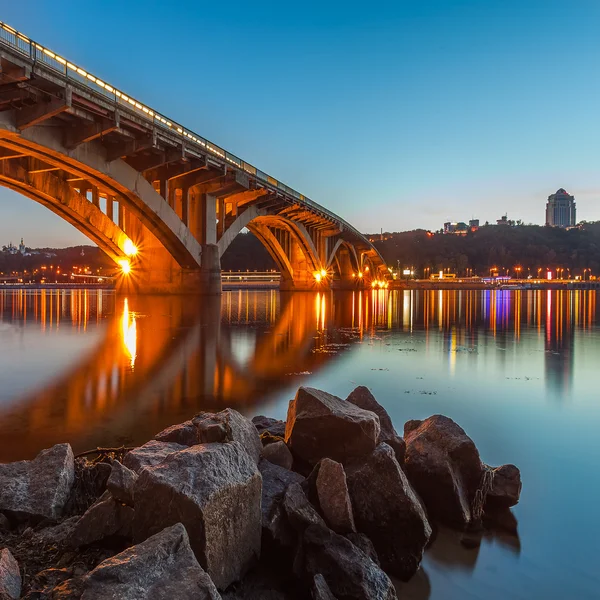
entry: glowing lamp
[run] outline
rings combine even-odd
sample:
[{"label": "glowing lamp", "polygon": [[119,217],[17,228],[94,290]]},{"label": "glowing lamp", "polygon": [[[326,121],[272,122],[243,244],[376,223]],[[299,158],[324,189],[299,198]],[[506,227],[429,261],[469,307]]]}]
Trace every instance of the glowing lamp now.
[{"label": "glowing lamp", "polygon": [[328,272],[324,269],[322,269],[320,273],[320,274],[322,277],[326,277],[327,273]]},{"label": "glowing lamp", "polygon": [[126,255],[129,256],[134,256],[137,254],[138,250],[134,243],[130,240],[132,239],[127,238],[125,241],[123,248]]},{"label": "glowing lamp", "polygon": [[314,272],[314,277],[317,283],[319,283],[320,282],[322,278],[321,273],[317,273],[319,272],[315,273]]},{"label": "glowing lamp", "polygon": [[122,272],[126,275],[130,273],[131,271],[131,265],[129,261],[130,260],[124,259],[119,261],[119,266],[120,264]]}]

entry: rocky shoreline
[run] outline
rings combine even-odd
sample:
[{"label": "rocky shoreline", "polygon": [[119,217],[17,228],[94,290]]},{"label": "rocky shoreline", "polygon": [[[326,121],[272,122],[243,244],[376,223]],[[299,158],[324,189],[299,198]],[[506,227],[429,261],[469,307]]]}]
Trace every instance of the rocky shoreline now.
[{"label": "rocky shoreline", "polygon": [[407,582],[418,570],[425,550],[440,524],[465,532],[465,543],[476,546],[490,523],[508,529],[517,528],[510,507],[518,502],[521,489],[520,471],[513,464],[493,468],[482,462],[475,444],[455,422],[441,415],[405,423],[403,438],[394,429],[390,417],[366,387],[358,387],[344,400],[313,388],[300,388],[289,405],[286,423],[261,416],[250,421],[233,409],[196,415],[193,419],[165,429],[144,445],[131,450],[115,449],[99,452],[94,459],[75,458],[68,443],[41,452],[34,460],[0,464],[0,600],[138,600],[142,598],[157,600],[287,600],[309,598],[316,600],[392,600],[398,597],[391,578]]}]

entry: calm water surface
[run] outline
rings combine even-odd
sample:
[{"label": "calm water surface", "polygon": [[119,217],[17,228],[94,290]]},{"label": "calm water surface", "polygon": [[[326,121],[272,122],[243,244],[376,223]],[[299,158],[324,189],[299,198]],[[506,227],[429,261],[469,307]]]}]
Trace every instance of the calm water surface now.
[{"label": "calm water surface", "polygon": [[600,394],[600,332],[596,292],[423,291],[323,294],[238,291],[225,293],[221,299],[149,297],[123,299],[105,291],[0,291],[0,461],[32,458],[41,449],[68,440],[78,452],[98,446],[142,443],[167,425],[184,420],[199,410],[232,406],[250,416],[261,413],[284,419],[288,402],[299,385],[313,385],[344,397],[357,385],[367,385],[388,411],[400,432],[406,420],[442,413],[455,419],[473,437],[485,461],[493,465],[512,461],[520,467],[524,484],[521,503],[513,510],[519,522],[519,535],[484,538],[481,548],[467,551],[450,531],[441,531],[426,555],[421,571],[411,582],[400,586],[403,598],[446,600],[520,598],[599,599],[600,519],[597,512],[600,499]]}]

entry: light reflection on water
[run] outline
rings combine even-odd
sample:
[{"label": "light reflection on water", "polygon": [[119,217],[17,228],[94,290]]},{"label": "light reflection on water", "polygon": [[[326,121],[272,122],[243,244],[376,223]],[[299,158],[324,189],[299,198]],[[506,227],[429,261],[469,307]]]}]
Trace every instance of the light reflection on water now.
[{"label": "light reflection on water", "polygon": [[285,418],[287,401],[301,384],[323,388],[344,397],[358,384],[368,385],[386,407],[400,431],[405,420],[443,413],[457,420],[474,439],[487,463],[515,462],[522,470],[524,485],[522,500],[514,511],[519,521],[519,537],[484,538],[480,550],[463,549],[452,532],[442,531],[426,555],[422,572],[401,590],[404,598],[594,598],[600,586],[595,566],[598,544],[597,498],[600,492],[598,429],[600,425],[597,377],[600,347],[595,291],[385,291],[333,294],[232,291],[219,298],[117,297],[107,291],[0,290],[0,461],[28,458],[56,442],[70,441],[76,452],[99,446],[144,442],[163,427],[186,419],[199,410],[232,406],[249,415],[262,413]]}]

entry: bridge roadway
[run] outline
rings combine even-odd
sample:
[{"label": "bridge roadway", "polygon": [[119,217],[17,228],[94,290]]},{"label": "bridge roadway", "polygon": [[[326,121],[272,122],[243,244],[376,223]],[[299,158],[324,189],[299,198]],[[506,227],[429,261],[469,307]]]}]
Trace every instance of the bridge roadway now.
[{"label": "bridge roadway", "polygon": [[253,232],[267,248],[282,274],[280,288],[290,290],[309,290],[336,287],[366,287],[386,281],[388,273],[383,260],[375,248],[359,231],[330,211],[267,174],[130,96],[0,21],[0,184],[13,189],[45,206],[84,233],[121,266],[120,289],[150,293],[221,292],[220,259],[237,234],[246,227]]}]

